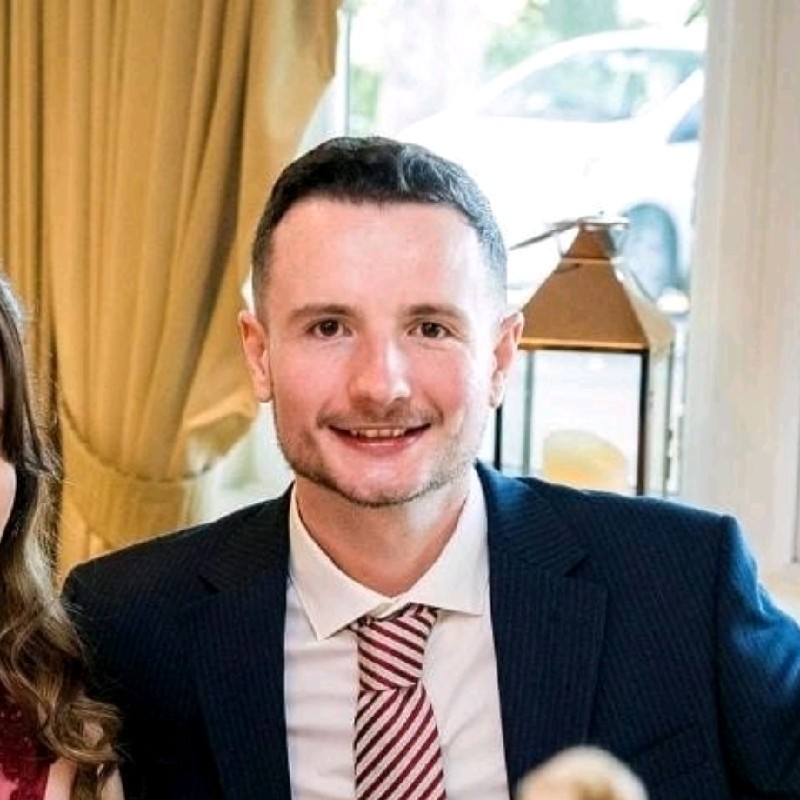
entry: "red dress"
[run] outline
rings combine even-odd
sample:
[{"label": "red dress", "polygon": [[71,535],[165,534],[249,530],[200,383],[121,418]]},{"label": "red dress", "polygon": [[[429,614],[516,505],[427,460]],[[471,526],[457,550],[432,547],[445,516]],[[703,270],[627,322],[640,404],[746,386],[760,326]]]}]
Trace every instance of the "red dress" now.
[{"label": "red dress", "polygon": [[54,759],[33,737],[19,710],[0,688],[0,796],[4,796],[11,789],[10,800],[43,800],[50,766]]}]

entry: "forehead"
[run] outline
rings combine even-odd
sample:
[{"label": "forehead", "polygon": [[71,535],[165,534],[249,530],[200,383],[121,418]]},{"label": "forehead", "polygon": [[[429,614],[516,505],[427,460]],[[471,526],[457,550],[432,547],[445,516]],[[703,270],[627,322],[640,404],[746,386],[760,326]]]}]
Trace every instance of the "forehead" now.
[{"label": "forehead", "polygon": [[316,237],[321,236],[330,239],[345,235],[354,229],[360,231],[377,225],[405,232],[409,227],[416,230],[418,235],[426,238],[459,236],[470,239],[477,243],[477,234],[464,215],[459,211],[445,203],[401,202],[396,201],[380,202],[330,198],[322,196],[311,196],[296,203],[290,208],[275,229],[273,240],[278,243],[292,236],[298,229],[302,229],[304,239],[310,234]]},{"label": "forehead", "polygon": [[379,279],[405,273],[409,276],[423,268],[432,277],[452,273],[450,277],[460,281],[489,271],[476,231],[460,212],[444,204],[355,202],[325,198],[307,198],[293,206],[275,229],[271,248],[269,284],[292,281],[301,276],[324,278],[333,270],[341,279],[348,273],[361,270],[360,280]]}]

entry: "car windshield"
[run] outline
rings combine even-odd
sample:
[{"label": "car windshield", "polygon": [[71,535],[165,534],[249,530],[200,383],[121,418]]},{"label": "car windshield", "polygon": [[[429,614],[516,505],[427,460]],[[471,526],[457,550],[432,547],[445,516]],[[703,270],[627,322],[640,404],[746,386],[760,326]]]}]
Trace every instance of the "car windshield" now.
[{"label": "car windshield", "polygon": [[484,116],[519,117],[582,122],[607,122],[628,119],[642,114],[652,105],[664,100],[668,95],[702,64],[702,54],[692,51],[672,49],[649,49],[632,48],[576,53],[556,63],[534,71],[496,94],[478,110]]}]

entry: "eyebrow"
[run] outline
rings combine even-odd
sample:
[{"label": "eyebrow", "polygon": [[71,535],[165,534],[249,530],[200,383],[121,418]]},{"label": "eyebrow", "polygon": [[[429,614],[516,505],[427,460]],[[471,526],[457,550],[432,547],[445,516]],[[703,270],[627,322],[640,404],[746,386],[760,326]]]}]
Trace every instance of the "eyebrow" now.
[{"label": "eyebrow", "polygon": [[290,312],[289,317],[290,322],[304,321],[310,318],[331,316],[329,317],[345,317],[354,316],[356,312],[352,307],[343,304],[323,303],[310,303],[302,306]]},{"label": "eyebrow", "polygon": [[[324,317],[358,317],[358,310],[349,305],[333,303],[309,303],[291,311],[289,317],[290,322],[303,321],[311,318]],[[410,318],[435,317],[443,317],[454,320],[465,320],[468,316],[456,306],[448,303],[436,304],[430,302],[411,305],[404,309],[404,313]]]},{"label": "eyebrow", "polygon": [[460,309],[454,305],[445,303],[439,304],[424,303],[410,306],[407,311],[408,315],[413,318],[428,317],[444,317],[455,320],[465,320],[468,316]]}]

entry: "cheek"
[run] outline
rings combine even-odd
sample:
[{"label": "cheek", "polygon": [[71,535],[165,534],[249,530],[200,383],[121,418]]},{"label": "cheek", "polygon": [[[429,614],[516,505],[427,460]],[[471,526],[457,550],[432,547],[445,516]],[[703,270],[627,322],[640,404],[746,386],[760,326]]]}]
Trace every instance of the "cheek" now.
[{"label": "cheek", "polygon": [[289,424],[300,424],[304,420],[315,419],[320,410],[333,402],[340,392],[343,381],[340,373],[334,367],[334,361],[323,359],[311,362],[306,358],[272,358],[270,375],[273,400],[283,422]]},{"label": "cheek", "polygon": [[438,359],[428,364],[417,373],[420,387],[425,387],[426,393],[433,395],[443,408],[455,409],[468,406],[470,410],[482,410],[489,396],[489,385],[492,366],[480,358],[473,358],[462,354],[458,357]]},{"label": "cheek", "polygon": [[286,358],[278,359],[272,358],[270,362],[271,370],[270,375],[274,390],[288,398],[298,401],[302,401],[304,397],[317,382],[319,375],[319,364],[309,364],[306,360]]},{"label": "cheek", "polygon": [[13,504],[16,492],[16,473],[14,467],[6,461],[0,460],[0,533],[4,530],[9,518]]},{"label": "cheek", "polygon": [[291,399],[300,404],[310,404],[317,398],[327,397],[331,393],[345,384],[353,370],[354,358],[352,350],[346,347],[331,347],[325,348],[284,346],[271,353],[269,358],[270,374],[273,390],[283,395],[285,399]]}]

